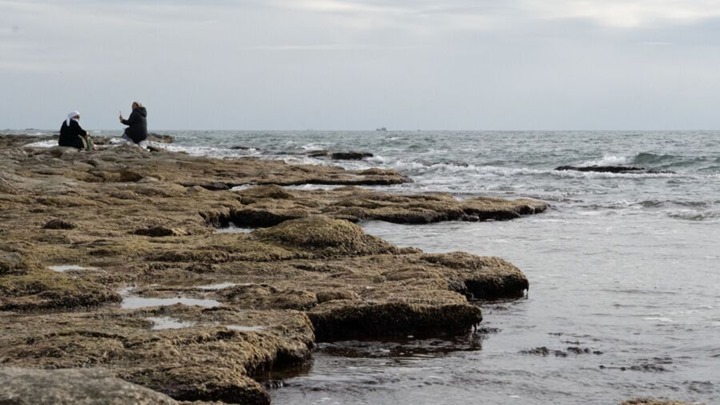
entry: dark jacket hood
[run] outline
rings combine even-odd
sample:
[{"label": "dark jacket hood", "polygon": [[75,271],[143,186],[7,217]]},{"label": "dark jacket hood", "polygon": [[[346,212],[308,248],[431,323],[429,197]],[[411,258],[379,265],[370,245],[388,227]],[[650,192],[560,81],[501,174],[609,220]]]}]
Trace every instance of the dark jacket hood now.
[{"label": "dark jacket hood", "polygon": [[143,117],[147,117],[147,111],[145,107],[140,107],[133,110],[137,112]]}]

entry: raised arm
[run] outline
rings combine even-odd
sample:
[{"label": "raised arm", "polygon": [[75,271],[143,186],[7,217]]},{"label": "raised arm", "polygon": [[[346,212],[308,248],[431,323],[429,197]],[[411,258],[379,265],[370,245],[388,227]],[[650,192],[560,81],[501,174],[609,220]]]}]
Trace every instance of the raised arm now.
[{"label": "raised arm", "polygon": [[127,120],[123,119],[121,121],[122,124],[127,125],[129,126],[133,124],[139,119],[138,114],[137,112],[133,110]]}]

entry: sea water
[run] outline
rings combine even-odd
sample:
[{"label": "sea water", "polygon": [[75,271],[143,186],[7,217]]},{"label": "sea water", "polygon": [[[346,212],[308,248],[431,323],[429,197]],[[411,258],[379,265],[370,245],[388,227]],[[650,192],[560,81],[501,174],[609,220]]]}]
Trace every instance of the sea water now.
[{"label": "sea water", "polygon": [[[462,251],[505,258],[522,269],[531,282],[527,299],[482,304],[484,319],[478,332],[452,339],[443,339],[364,342],[356,341],[321,344],[310,366],[282,380],[270,393],[275,404],[548,404],[608,404],[634,397],[668,398],[708,404],[720,403],[720,136],[720,131],[513,132],[387,131],[167,131],[177,139],[168,149],[223,158],[249,156],[315,164],[335,164],[351,169],[378,167],[396,170],[414,179],[413,183],[375,188],[402,193],[445,192],[461,198],[492,196],[508,198],[531,197],[550,203],[548,212],[505,222],[452,222],[410,226],[376,222],[363,224],[365,231],[401,246],[415,246],[427,252]],[[553,170],[560,165],[633,165],[667,172],[650,174],[616,174]],[[373,157],[360,161],[333,161],[309,158],[306,153],[315,150],[370,152]]]}]

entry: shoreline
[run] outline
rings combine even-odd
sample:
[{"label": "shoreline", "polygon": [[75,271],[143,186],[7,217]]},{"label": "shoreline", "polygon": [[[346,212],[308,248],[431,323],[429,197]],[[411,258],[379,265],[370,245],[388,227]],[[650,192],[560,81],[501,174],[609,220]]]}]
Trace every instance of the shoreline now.
[{"label": "shoreline", "polygon": [[[460,201],[446,194],[401,195],[370,191],[358,186],[401,183],[412,180],[390,170],[373,169],[357,172],[330,166],[291,165],[282,162],[249,158],[221,160],[122,145],[86,154],[65,148],[34,149],[24,147],[21,139],[0,135],[0,199],[3,205],[0,252],[0,311],[4,333],[0,343],[3,367],[106,369],[111,375],[181,400],[269,404],[269,394],[253,377],[308,361],[317,341],[400,336],[440,336],[466,333],[483,319],[475,300],[522,297],[530,284],[520,270],[502,259],[461,253],[427,254],[415,248],[400,248],[364,233],[357,223],[370,220],[415,224],[454,220],[507,220],[544,211],[548,206],[540,201],[479,198]],[[344,185],[334,190],[298,191],[281,187],[302,184]],[[165,306],[125,307],[128,297],[148,300]],[[216,230],[232,224],[256,229],[248,233],[221,233]],[[251,186],[240,191],[229,190],[238,185]],[[61,272],[48,266],[65,266]]]}]

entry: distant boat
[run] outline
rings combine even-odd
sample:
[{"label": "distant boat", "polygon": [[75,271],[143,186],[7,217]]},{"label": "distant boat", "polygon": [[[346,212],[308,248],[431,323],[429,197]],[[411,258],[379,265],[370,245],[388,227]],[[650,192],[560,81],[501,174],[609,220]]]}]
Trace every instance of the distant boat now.
[{"label": "distant boat", "polygon": [[381,128],[376,128],[376,131],[387,131],[387,128],[385,127],[379,127]]}]

